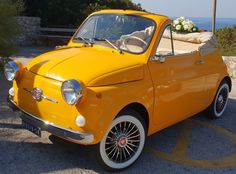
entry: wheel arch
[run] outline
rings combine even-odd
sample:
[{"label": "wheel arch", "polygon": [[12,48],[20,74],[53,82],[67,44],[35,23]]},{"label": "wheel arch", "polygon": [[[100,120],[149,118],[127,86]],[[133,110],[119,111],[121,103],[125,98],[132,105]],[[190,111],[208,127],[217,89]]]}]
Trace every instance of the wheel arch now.
[{"label": "wheel arch", "polygon": [[140,114],[140,116],[144,119],[147,130],[148,132],[149,130],[149,115],[148,111],[145,106],[139,103],[131,103],[127,105],[122,109],[121,110],[118,115],[124,111],[125,110],[130,109],[135,111]]},{"label": "wheel arch", "polygon": [[209,101],[209,105],[206,107],[209,108],[214,101],[215,99],[215,97],[219,88],[222,84],[223,82],[227,82],[229,86],[229,92],[231,92],[232,86],[232,82],[230,77],[226,75],[227,76],[223,75],[225,76],[220,76],[222,77],[218,79],[216,86],[213,92],[212,93],[211,97]]},{"label": "wheel arch", "polygon": [[221,84],[224,80],[225,81],[228,83],[229,87],[229,91],[231,92],[232,88],[232,81],[230,77],[228,76],[226,76],[226,78],[225,76],[221,82]]}]

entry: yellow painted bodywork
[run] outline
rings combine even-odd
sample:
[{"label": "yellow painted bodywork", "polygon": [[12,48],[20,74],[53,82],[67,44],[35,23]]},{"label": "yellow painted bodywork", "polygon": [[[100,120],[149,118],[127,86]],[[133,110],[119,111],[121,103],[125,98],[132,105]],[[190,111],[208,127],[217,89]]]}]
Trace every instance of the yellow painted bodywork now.
[{"label": "yellow painted bodywork", "polygon": [[[93,14],[115,13],[133,15],[137,15],[152,19],[156,24],[156,29],[149,48],[143,54],[133,54],[125,52],[121,54],[114,49],[96,45],[92,47],[83,47],[81,43],[73,43],[71,40],[66,47],[49,52],[35,58],[25,67],[21,70],[20,74],[13,84],[15,91],[15,95],[13,99],[17,106],[23,109],[27,112],[64,128],[82,132],[86,132],[94,134],[94,140],[93,144],[100,142],[112,121],[123,108],[130,104],[135,103],[143,105],[147,109],[149,122],[148,129],[148,136],[160,130],[187,118],[207,108],[213,100],[215,94],[220,83],[224,77],[228,76],[225,65],[218,50],[203,57],[200,56],[198,52],[192,55],[186,55],[169,58],[162,64],[156,61],[149,61],[150,57],[155,55],[157,45],[163,30],[170,21],[169,17],[142,12],[123,10],[105,10]],[[61,89],[62,81],[73,79],[80,81],[83,85],[84,93],[83,100],[74,106],[68,105],[64,100],[61,94]],[[31,94],[25,91],[24,88],[31,89],[38,87],[42,89],[45,95],[59,101],[56,103],[46,100],[38,102],[33,99]],[[82,128],[75,125],[75,118],[79,115],[83,115],[86,119],[86,125]],[[206,62],[204,66],[197,66],[195,62],[202,59]]]}]

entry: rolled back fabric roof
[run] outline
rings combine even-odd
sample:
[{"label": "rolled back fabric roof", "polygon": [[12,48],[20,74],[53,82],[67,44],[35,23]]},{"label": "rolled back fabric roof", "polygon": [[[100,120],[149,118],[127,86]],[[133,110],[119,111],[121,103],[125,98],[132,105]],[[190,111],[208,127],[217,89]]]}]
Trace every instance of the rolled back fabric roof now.
[{"label": "rolled back fabric roof", "polygon": [[[204,32],[186,33],[179,33],[173,32],[172,35],[174,40],[178,40],[179,41],[192,43],[197,44],[199,44],[198,52],[199,51],[201,56],[203,56],[207,54],[216,50],[218,46],[217,45],[217,40],[213,33],[211,32]],[[170,38],[170,34],[169,31],[166,30],[164,33],[164,38]]]}]

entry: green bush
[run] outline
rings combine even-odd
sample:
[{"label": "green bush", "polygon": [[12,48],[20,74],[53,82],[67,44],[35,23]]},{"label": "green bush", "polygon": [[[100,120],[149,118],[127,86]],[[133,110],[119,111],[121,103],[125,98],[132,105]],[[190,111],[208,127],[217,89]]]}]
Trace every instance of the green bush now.
[{"label": "green bush", "polygon": [[108,8],[117,9],[127,9],[142,10],[140,4],[135,4],[130,0],[39,0],[25,0],[26,9],[25,14],[25,15],[32,16],[36,16],[41,17],[42,25],[42,26],[47,27],[61,26],[72,27],[78,27],[81,23],[90,13],[103,9],[110,9]]},{"label": "green bush", "polygon": [[1,72],[4,63],[8,61],[8,59],[7,57],[14,53],[17,49],[17,46],[15,40],[20,33],[20,29],[16,20],[15,17],[16,16],[23,10],[23,2],[19,0],[0,0],[0,70]]},{"label": "green bush", "polygon": [[236,26],[233,27],[220,29],[216,31],[216,35],[218,42],[220,50],[221,48],[222,55],[227,56],[236,56]]},{"label": "green bush", "polygon": [[10,55],[16,51],[16,44],[15,40],[20,33],[20,29],[16,20],[15,16],[17,16],[23,9],[23,5],[22,1],[2,0],[0,2],[0,48],[0,57],[5,57]]}]

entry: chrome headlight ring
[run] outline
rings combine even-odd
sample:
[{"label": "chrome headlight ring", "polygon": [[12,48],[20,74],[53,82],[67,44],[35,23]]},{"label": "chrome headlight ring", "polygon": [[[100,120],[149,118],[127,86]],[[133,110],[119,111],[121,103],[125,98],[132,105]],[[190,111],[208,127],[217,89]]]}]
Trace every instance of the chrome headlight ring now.
[{"label": "chrome headlight ring", "polygon": [[64,82],[63,83],[61,89],[62,95],[65,101],[70,105],[74,105],[80,101],[81,101],[81,100],[83,96],[83,89],[81,83],[77,81],[72,79],[73,80],[68,80]]},{"label": "chrome headlight ring", "polygon": [[4,65],[4,72],[5,76],[8,81],[13,81],[18,75],[20,69],[19,65],[15,62],[13,61],[11,61],[7,63]]}]

